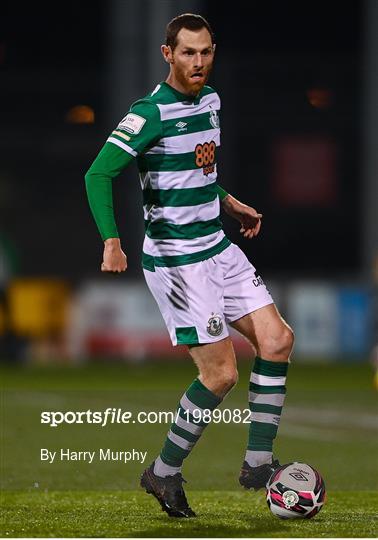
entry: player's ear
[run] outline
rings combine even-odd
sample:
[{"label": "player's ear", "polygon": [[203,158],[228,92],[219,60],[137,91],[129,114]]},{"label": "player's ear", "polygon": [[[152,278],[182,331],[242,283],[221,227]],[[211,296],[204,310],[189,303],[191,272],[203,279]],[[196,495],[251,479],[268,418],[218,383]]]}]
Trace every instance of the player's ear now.
[{"label": "player's ear", "polygon": [[213,51],[214,54],[216,49],[216,44],[215,43],[212,45]]},{"label": "player's ear", "polygon": [[173,61],[173,56],[172,52],[171,47],[166,45],[162,45],[161,47],[161,51],[165,61],[168,63],[172,63]]}]

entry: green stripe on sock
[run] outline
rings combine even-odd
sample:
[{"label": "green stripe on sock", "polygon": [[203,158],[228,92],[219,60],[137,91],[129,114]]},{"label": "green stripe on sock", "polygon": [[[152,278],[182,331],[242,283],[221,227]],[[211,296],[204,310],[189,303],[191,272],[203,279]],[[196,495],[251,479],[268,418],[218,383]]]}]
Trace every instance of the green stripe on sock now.
[{"label": "green stripe on sock", "polygon": [[288,367],[288,362],[284,362],[268,361],[263,359],[259,357],[256,357],[254,362],[253,371],[258,374],[266,376],[274,376],[278,377],[287,375]]},{"label": "green stripe on sock", "polygon": [[176,467],[181,467],[183,460],[187,457],[191,450],[185,450],[175,444],[169,439],[167,438],[164,445],[163,449],[160,455],[161,459],[168,465]]},{"label": "green stripe on sock", "polygon": [[276,434],[277,434],[278,426],[274,424],[262,422],[256,422],[252,421],[249,427],[253,430],[254,436],[257,435],[265,437],[267,437],[271,439],[275,438]]},{"label": "green stripe on sock", "polygon": [[272,394],[276,393],[285,394],[286,392],[286,386],[265,386],[250,382],[249,385],[249,390],[256,393],[263,394]]},{"label": "green stripe on sock", "polygon": [[175,424],[174,423],[171,427],[171,431],[176,434],[188,441],[191,442],[195,442],[199,439],[200,435],[195,435],[180,427]]},{"label": "green stripe on sock", "polygon": [[252,421],[250,425],[250,433],[248,446],[248,450],[257,451],[272,451],[273,445],[273,441],[277,433],[278,427],[273,424],[264,423],[260,422],[254,422]]},{"label": "green stripe on sock", "polygon": [[[272,452],[273,448],[273,441],[277,435],[278,425],[268,422],[263,422],[251,421],[249,429],[248,450],[258,452],[263,451],[268,452]],[[271,385],[257,384],[251,381],[248,388],[252,393],[256,394],[255,401],[249,403],[251,412],[270,414],[280,417],[283,407],[267,403],[257,403],[259,394],[267,396],[263,401],[269,401],[269,394],[286,394],[286,385],[280,385],[279,386]],[[253,373],[267,377],[286,378],[288,369],[288,362],[278,362],[265,360],[260,357],[256,357],[253,366]]]},{"label": "green stripe on sock", "polygon": [[252,439],[251,438],[248,444],[247,449],[253,451],[265,451],[272,452],[273,446],[273,441],[270,439],[255,433]]},{"label": "green stripe on sock", "polygon": [[197,377],[193,382],[186,392],[187,398],[193,403],[199,407],[203,409],[209,409],[213,410],[215,408],[221,403],[222,399],[218,396],[217,396],[202,384],[202,383]]},{"label": "green stripe on sock", "polygon": [[253,412],[258,412],[274,414],[280,416],[282,411],[282,406],[278,406],[267,404],[250,403],[250,410]]},{"label": "green stripe on sock", "polygon": [[[197,408],[213,410],[221,403],[222,399],[216,395],[203,385],[197,377],[185,393],[185,395]],[[189,454],[191,450],[185,450],[173,442],[167,437],[164,446],[160,455],[162,461],[168,465],[176,467],[180,467],[183,461]],[[191,443],[196,443],[201,434],[195,435],[180,427],[174,421],[171,427],[171,431],[176,435]],[[207,422],[195,422],[193,416],[186,411],[183,411],[180,404],[178,406],[180,417],[195,424],[206,428]]]}]

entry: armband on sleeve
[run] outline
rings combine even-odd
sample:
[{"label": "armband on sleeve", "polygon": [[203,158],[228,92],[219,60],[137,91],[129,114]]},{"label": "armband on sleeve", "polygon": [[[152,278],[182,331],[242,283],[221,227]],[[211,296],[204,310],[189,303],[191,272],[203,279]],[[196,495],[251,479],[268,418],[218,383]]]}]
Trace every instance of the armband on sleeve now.
[{"label": "armband on sleeve", "polygon": [[119,237],[114,215],[112,189],[112,182],[129,163],[151,145],[155,140],[159,139],[161,132],[160,112],[156,105],[141,100],[133,105],[130,111],[121,121],[115,130],[111,133],[106,142],[85,176],[86,188],[89,204],[99,231],[103,240],[114,237]]}]

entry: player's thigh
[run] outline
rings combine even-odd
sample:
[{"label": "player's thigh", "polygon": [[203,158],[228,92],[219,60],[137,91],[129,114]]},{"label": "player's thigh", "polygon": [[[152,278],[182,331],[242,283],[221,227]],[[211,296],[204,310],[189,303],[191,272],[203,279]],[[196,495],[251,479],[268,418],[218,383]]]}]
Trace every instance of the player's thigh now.
[{"label": "player's thigh", "polygon": [[239,319],[229,324],[249,340],[253,345],[258,355],[269,358],[270,356],[276,360],[289,355],[293,345],[294,337],[292,329],[283,318],[274,304],[270,304],[247,314]]}]

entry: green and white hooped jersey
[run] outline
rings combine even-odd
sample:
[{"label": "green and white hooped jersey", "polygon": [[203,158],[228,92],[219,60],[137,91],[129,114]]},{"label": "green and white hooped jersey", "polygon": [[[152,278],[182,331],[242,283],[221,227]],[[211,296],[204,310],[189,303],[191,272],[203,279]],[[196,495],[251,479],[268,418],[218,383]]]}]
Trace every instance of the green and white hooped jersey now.
[{"label": "green and white hooped jersey", "polygon": [[220,142],[220,129],[219,122],[220,100],[218,95],[210,86],[205,86],[196,98],[190,98],[163,82],[158,85],[151,94],[133,104],[130,111],[111,134],[107,140],[137,159],[143,196],[144,214],[146,233],[143,249],[143,268],[153,271],[155,266],[178,266],[204,260],[222,251],[231,244],[225,236],[220,219],[220,203],[218,194],[216,157]]}]

